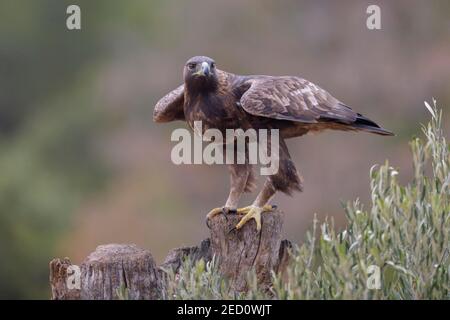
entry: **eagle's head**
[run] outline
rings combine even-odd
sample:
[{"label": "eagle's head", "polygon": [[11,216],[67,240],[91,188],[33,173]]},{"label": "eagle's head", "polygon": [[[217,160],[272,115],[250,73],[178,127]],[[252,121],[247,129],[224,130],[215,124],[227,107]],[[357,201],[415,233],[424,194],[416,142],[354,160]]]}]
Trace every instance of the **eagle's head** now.
[{"label": "eagle's head", "polygon": [[218,85],[218,79],[215,62],[214,60],[208,57],[204,56],[196,56],[189,59],[186,63],[184,69],[184,81],[186,86],[188,90],[192,92],[197,90],[202,92],[213,91],[217,89]]}]

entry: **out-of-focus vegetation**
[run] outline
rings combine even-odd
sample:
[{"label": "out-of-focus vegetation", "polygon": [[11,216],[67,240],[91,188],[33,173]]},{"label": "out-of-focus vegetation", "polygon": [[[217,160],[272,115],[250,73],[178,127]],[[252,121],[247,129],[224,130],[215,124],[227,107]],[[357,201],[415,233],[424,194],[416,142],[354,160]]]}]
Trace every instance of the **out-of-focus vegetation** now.
[{"label": "out-of-focus vegetation", "polygon": [[[131,0],[2,0],[0,4],[0,298],[49,298],[48,261],[57,256],[68,256],[77,264],[99,244],[115,242],[133,243],[148,248],[160,262],[171,247],[200,242],[208,233],[203,221],[208,210],[224,203],[228,190],[228,172],[224,167],[176,166],[170,162],[170,131],[185,124],[154,125],[151,121],[152,107],[159,98],[180,83],[182,66],[191,55],[211,55],[222,69],[236,73],[292,74],[304,77],[319,84],[343,101],[398,134],[395,138],[385,139],[365,134],[331,133],[289,141],[291,153],[305,179],[305,192],[290,198],[279,194],[275,200],[286,213],[286,234],[297,243],[303,238],[313,214],[334,216],[337,227],[344,225],[344,216],[339,207],[339,200],[359,196],[362,204],[370,200],[365,173],[373,164],[389,158],[392,165],[404,167],[408,160],[406,142],[425,114],[418,102],[433,94],[449,106],[450,6],[448,0],[418,0],[378,1],[382,10],[382,31],[369,31],[366,27],[366,8],[372,1],[225,0],[221,1]],[[66,30],[66,7],[77,3],[81,9],[81,31]],[[397,179],[405,180],[415,172],[406,169]],[[242,206],[254,200],[253,194],[242,199]]]},{"label": "out-of-focus vegetation", "polygon": [[[65,12],[68,1],[1,1],[0,7],[0,144],[0,298],[20,298],[43,297],[47,291],[48,261],[54,254],[62,235],[69,229],[72,214],[86,196],[97,190],[106,181],[107,167],[98,159],[95,149],[96,136],[101,130],[101,117],[105,117],[105,112],[94,107],[91,100],[92,92],[84,82],[91,83],[88,66],[101,52],[97,37],[100,23],[92,23],[91,32],[79,33],[69,37],[64,26],[66,16],[59,14]],[[95,9],[95,4],[86,3],[86,8]]]},{"label": "out-of-focus vegetation", "polygon": [[[414,177],[411,183],[403,187],[397,180],[398,171],[387,164],[371,170],[371,205],[367,210],[357,201],[345,205],[348,225],[344,230],[337,232],[332,222],[324,222],[320,226],[315,219],[312,231],[308,233],[306,242],[294,250],[285,276],[273,274],[273,286],[269,293],[258,290],[254,274],[249,274],[250,291],[246,294],[235,294],[224,279],[217,272],[217,264],[214,260],[206,265],[202,260],[194,264],[187,259],[178,275],[169,272],[167,299],[255,299],[264,298],[287,299],[450,299],[450,146],[446,141],[441,126],[442,114],[435,106],[431,111],[433,115],[431,122],[423,128],[425,140],[414,138],[411,143]],[[377,266],[380,271],[379,290],[369,286],[378,286],[372,275],[374,271],[368,266]],[[427,169],[432,172],[427,176]]]}]

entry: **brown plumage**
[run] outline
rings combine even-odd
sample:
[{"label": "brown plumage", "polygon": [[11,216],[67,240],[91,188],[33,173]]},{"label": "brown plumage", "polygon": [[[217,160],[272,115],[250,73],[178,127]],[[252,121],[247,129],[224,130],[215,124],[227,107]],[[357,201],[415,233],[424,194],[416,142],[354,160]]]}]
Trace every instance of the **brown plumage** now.
[{"label": "brown plumage", "polygon": [[302,189],[301,179],[291,159],[284,139],[300,136],[312,131],[321,131],[327,129],[354,131],[364,131],[381,135],[392,135],[392,133],[382,128],[371,120],[356,112],[321,88],[305,79],[293,76],[266,76],[262,75],[244,76],[227,73],[216,68],[214,60],[202,56],[189,59],[184,68],[184,84],[169,93],[156,104],[153,116],[154,121],[159,122],[181,120],[186,121],[192,129],[195,121],[202,121],[203,129],[217,128],[225,135],[225,129],[280,129],[280,160],[278,173],[268,177],[262,190],[252,206],[237,210],[237,204],[242,192],[253,191],[255,179],[250,164],[230,165],[231,181],[230,195],[224,207],[214,209],[208,214],[209,218],[218,213],[234,211],[247,214],[236,227],[240,228],[250,218],[255,218],[258,228],[260,224],[260,213],[270,209],[269,201],[278,190],[288,194]]}]

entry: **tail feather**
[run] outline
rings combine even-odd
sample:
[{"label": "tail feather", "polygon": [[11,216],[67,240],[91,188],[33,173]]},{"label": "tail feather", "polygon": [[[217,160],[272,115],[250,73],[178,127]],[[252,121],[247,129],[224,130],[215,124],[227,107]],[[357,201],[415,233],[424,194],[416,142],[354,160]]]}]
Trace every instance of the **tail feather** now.
[{"label": "tail feather", "polygon": [[352,127],[365,131],[381,135],[389,136],[393,136],[395,134],[394,133],[383,128],[373,121],[367,118],[360,114],[357,114],[357,117],[355,121],[351,125]]}]

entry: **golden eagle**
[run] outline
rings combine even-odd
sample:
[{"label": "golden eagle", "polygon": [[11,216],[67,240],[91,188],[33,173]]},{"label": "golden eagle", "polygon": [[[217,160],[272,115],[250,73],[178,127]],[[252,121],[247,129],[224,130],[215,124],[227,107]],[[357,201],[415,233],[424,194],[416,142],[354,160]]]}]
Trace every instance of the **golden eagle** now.
[{"label": "golden eagle", "polygon": [[188,60],[184,68],[184,83],[158,101],[154,109],[153,118],[155,122],[165,122],[177,120],[185,121],[194,129],[194,121],[201,121],[205,129],[214,128],[223,131],[227,129],[279,129],[279,169],[277,173],[269,176],[253,204],[243,208],[237,208],[242,193],[254,190],[256,180],[250,163],[236,164],[228,164],[231,175],[231,184],[229,196],[224,207],[212,209],[207,215],[208,219],[219,213],[235,213],[244,215],[236,227],[238,229],[251,219],[255,219],[258,231],[261,227],[261,213],[272,210],[273,206],[268,204],[278,190],[290,195],[294,190],[302,191],[302,181],[289,154],[284,139],[301,136],[311,131],[321,131],[327,129],[354,131],[364,131],[381,135],[394,135],[371,120],[356,112],[321,88],[307,80],[294,76],[236,75],[218,69],[214,60],[204,56],[197,56]]}]

